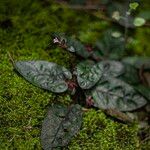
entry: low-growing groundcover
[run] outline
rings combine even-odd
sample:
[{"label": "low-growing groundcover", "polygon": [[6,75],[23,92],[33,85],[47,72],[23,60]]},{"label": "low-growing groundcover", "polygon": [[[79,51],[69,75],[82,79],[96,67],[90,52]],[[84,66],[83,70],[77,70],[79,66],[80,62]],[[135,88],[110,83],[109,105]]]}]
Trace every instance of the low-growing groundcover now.
[{"label": "low-growing groundcover", "polygon": [[[83,29],[87,23],[91,23],[91,17],[83,15],[78,16],[78,13],[65,9],[64,10],[64,14],[61,13],[62,9],[61,7],[48,1],[48,4],[40,1],[28,1],[24,2],[16,1],[4,1],[1,6],[0,4],[1,10],[0,37],[1,35],[0,43],[1,47],[0,52],[0,103],[1,107],[0,122],[0,149],[42,149],[40,139],[41,125],[48,108],[52,104],[57,104],[68,105],[71,101],[69,94],[63,94],[57,95],[40,89],[27,82],[13,70],[13,66],[7,54],[8,50],[12,55],[15,60],[46,60],[50,62],[54,62],[69,69],[74,65],[74,56],[71,54],[58,48],[53,48],[49,45],[51,32],[60,30],[60,31],[73,33],[79,30],[85,32]],[[126,150],[139,149],[140,145],[139,139],[137,135],[138,131],[137,125],[133,124],[125,124],[115,121],[107,116],[101,111],[96,111],[93,109],[84,113],[83,118],[83,124],[81,130],[71,142],[68,146],[68,149],[90,149],[121,149]],[[70,28],[68,24],[68,20],[72,21],[72,17],[79,18],[74,20],[74,28]],[[99,22],[95,19],[95,24]],[[78,19],[80,23],[80,27],[78,24]],[[102,29],[99,26],[99,31]]]}]

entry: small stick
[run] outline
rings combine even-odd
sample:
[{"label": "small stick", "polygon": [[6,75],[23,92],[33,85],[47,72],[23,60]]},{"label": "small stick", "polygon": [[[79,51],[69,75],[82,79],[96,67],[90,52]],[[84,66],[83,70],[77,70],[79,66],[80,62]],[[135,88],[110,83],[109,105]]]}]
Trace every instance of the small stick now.
[{"label": "small stick", "polygon": [[7,52],[7,54],[12,64],[15,65],[15,62],[13,58],[10,53],[11,52]]}]

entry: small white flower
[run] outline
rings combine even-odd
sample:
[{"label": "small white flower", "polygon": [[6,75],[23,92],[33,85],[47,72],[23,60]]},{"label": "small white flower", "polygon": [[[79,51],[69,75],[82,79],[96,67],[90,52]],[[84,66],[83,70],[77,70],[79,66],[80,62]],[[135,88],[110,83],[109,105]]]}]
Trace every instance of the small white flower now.
[{"label": "small white flower", "polygon": [[56,36],[53,40],[53,43],[60,43],[60,42]]}]

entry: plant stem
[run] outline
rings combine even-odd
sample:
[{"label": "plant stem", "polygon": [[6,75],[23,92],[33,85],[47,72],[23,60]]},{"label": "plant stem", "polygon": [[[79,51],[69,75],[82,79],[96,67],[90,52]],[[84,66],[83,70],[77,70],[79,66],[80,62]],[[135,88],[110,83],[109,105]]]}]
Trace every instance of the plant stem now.
[{"label": "plant stem", "polygon": [[128,14],[126,13],[124,20],[125,18],[125,28],[124,32],[125,44],[125,49],[126,47],[128,35]]}]

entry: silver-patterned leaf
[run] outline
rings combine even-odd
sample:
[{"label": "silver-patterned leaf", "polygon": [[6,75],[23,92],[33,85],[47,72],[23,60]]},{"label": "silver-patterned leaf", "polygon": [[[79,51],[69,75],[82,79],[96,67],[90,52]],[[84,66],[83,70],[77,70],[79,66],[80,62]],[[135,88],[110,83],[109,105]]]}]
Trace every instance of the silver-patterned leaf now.
[{"label": "silver-patterned leaf", "polygon": [[138,93],[128,84],[118,79],[112,78],[106,82],[102,84],[101,83],[96,86],[92,91],[91,93],[94,101],[94,106],[99,108],[106,109],[114,109],[122,111],[131,111],[139,108],[143,106],[147,103],[146,99]]},{"label": "silver-patterned leaf", "polygon": [[76,68],[77,81],[78,81],[79,86],[83,89],[89,89],[95,85],[98,81],[100,78],[100,72],[97,67],[97,66],[92,63],[94,62],[89,61],[85,61],[80,63],[79,63]]},{"label": "silver-patterned leaf", "polygon": [[77,79],[79,86],[83,89],[89,89],[95,85],[99,80],[99,82],[103,82],[105,81],[111,77],[115,77],[118,76],[124,72],[124,67],[120,62],[116,61],[102,61],[96,64],[90,63],[89,64],[86,60],[85,62],[79,63],[77,66]]},{"label": "silver-patterned leaf", "polygon": [[119,77],[121,78],[120,79],[132,85],[132,84],[136,84],[136,85],[140,83],[140,79],[138,73],[138,71],[135,67],[128,64],[124,63],[125,73]]},{"label": "silver-patterned leaf", "polygon": [[39,87],[53,92],[60,93],[66,91],[68,88],[68,86],[66,82],[64,81],[67,79],[71,79],[72,77],[71,73],[65,68],[58,65],[54,63],[45,61],[19,61],[15,63],[15,67],[20,74],[27,80],[33,84]]},{"label": "silver-patterned leaf", "polygon": [[73,136],[79,132],[82,122],[82,111],[80,105],[74,105],[68,108],[67,108],[63,106],[53,105],[49,110],[47,116],[44,120],[42,126],[41,138],[42,142],[42,146],[44,150],[51,150],[51,149],[60,147],[65,146],[69,143]]},{"label": "silver-patterned leaf", "polygon": [[110,60],[104,60],[106,61],[102,61],[98,63],[97,62],[97,67],[99,71],[100,69],[100,78],[99,82],[101,83],[108,80],[110,78],[119,76],[124,73],[124,65],[118,61]]}]

